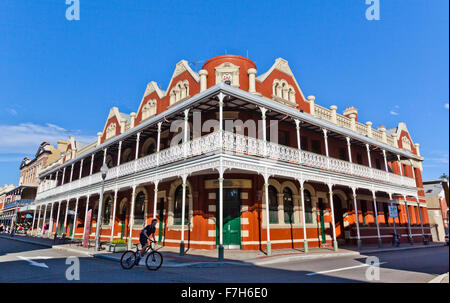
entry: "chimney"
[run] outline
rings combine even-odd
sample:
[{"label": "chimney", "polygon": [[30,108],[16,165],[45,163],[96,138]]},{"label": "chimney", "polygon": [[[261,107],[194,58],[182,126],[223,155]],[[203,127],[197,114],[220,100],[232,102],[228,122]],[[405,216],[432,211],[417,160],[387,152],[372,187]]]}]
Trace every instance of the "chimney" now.
[{"label": "chimney", "polygon": [[351,129],[354,131],[356,131],[356,114],[352,113],[348,115],[350,116],[349,117],[351,120]]},{"label": "chimney", "polygon": [[355,115],[355,120],[357,121],[358,110],[354,107],[353,106],[346,108],[343,113],[343,115],[347,117],[347,118],[351,118],[350,115],[353,114]]}]

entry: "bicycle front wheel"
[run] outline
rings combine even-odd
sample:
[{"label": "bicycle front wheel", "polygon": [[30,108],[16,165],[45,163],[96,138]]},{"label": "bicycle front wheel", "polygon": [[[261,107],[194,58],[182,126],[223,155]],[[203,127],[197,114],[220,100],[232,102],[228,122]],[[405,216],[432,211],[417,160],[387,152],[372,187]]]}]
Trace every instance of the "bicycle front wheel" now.
[{"label": "bicycle front wheel", "polygon": [[129,250],[124,253],[121,258],[121,265],[123,269],[130,269],[135,265],[136,259],[136,255],[134,251]]},{"label": "bicycle front wheel", "polygon": [[163,262],[163,257],[160,253],[156,251],[151,251],[153,252],[149,253],[146,259],[146,265],[149,270],[158,270],[161,266]]}]

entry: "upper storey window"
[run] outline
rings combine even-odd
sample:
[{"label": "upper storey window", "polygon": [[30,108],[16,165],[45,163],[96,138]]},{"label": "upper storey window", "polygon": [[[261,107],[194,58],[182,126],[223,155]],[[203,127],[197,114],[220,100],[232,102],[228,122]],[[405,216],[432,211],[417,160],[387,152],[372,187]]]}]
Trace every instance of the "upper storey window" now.
[{"label": "upper storey window", "polygon": [[112,123],[107,127],[106,132],[106,140],[115,136],[116,132],[117,125],[115,124],[117,123]]},{"label": "upper storey window", "polygon": [[275,79],[273,83],[273,97],[276,101],[280,101],[292,104],[296,104],[295,97],[295,90],[292,86],[288,84],[286,80],[279,80]]},{"label": "upper storey window", "polygon": [[189,83],[186,79],[185,81],[179,81],[172,89],[170,93],[170,105],[172,105],[189,97]]},{"label": "upper storey window", "polygon": [[143,106],[142,111],[142,120],[144,120],[155,115],[156,115],[157,100],[150,100]]}]

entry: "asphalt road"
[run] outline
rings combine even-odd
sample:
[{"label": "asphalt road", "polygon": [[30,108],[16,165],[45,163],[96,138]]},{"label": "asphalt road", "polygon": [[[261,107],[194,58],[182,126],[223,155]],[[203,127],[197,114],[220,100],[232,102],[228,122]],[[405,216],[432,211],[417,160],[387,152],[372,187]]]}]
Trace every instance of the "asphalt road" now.
[{"label": "asphalt road", "polygon": [[[267,282],[301,282],[305,283],[314,282],[342,283],[353,282],[389,282],[422,283],[427,282],[439,275],[449,271],[449,247],[444,247],[388,252],[352,257],[342,257],[314,260],[308,260],[274,264],[262,266],[213,265],[190,267],[162,268],[156,272],[148,271],[143,265],[127,271],[122,270],[118,262],[99,259],[25,243],[0,238],[0,282],[110,282],[182,282],[200,282],[204,283],[217,282],[237,283],[242,282],[254,283]],[[66,280],[67,271],[73,276],[73,263],[66,264],[66,259],[71,256],[79,257],[80,271],[80,280]],[[366,262],[369,257],[377,257],[373,262],[380,263],[379,267],[369,267]],[[368,281],[366,274],[369,269],[370,274]],[[379,275],[375,271],[379,268]]]}]

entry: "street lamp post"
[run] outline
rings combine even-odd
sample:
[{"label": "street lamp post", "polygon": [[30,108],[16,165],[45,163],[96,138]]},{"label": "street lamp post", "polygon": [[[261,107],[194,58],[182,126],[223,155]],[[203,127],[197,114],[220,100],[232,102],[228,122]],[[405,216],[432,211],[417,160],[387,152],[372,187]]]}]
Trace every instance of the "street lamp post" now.
[{"label": "street lamp post", "polygon": [[108,166],[104,163],[102,166],[100,172],[101,170],[102,183],[100,195],[98,212],[97,221],[96,233],[95,240],[95,251],[98,251],[100,246],[100,239],[101,221],[102,221],[101,217],[103,205],[104,182],[105,181],[108,170]]}]

